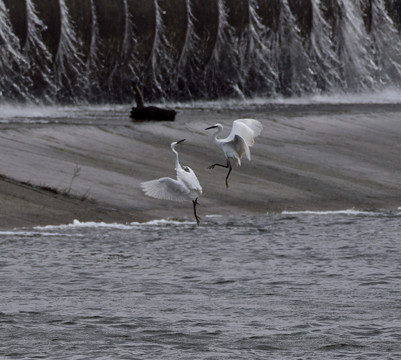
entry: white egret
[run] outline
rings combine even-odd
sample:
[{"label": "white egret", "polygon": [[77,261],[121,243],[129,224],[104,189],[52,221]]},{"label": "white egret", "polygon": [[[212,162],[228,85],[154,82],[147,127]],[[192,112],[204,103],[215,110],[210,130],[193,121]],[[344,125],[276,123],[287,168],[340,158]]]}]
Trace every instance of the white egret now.
[{"label": "white egret", "polygon": [[197,215],[196,210],[196,206],[198,203],[198,198],[202,193],[202,188],[195,174],[192,169],[186,166],[181,166],[179,162],[177,150],[175,150],[175,146],[186,140],[185,139],[171,143],[171,149],[176,156],[175,165],[175,169],[177,174],[177,178],[176,180],[169,177],[163,177],[159,179],[143,182],[141,184],[142,189],[146,195],[159,199],[178,201],[192,200],[194,215],[198,224],[200,223],[200,219]]},{"label": "white egret", "polygon": [[254,146],[254,138],[261,134],[262,128],[260,121],[253,119],[238,119],[233,121],[232,129],[228,137],[222,139],[216,138],[223,131],[223,126],[218,123],[205,129],[206,130],[217,128],[217,130],[213,135],[213,140],[216,145],[220,147],[223,152],[226,159],[226,165],[216,163],[209,166],[208,168],[212,169],[216,166],[224,167],[229,169],[225,181],[227,189],[228,187],[228,178],[232,169],[231,160],[235,161],[237,166],[241,166],[241,159],[244,153],[247,159],[251,161],[250,147]]}]

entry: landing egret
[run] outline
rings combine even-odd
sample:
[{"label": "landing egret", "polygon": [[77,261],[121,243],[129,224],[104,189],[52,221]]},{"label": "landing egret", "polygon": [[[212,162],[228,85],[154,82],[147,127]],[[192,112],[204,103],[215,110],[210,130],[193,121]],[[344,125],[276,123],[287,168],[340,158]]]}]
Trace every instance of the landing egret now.
[{"label": "landing egret", "polygon": [[159,199],[178,201],[192,200],[194,215],[198,225],[200,223],[200,219],[197,215],[196,210],[196,206],[198,203],[198,198],[202,193],[202,188],[195,174],[192,169],[186,166],[181,166],[179,162],[177,151],[175,149],[176,145],[182,143],[185,139],[171,143],[171,149],[176,157],[175,164],[175,168],[177,175],[177,180],[167,177],[163,177],[159,179],[143,182],[141,184],[142,189],[146,195]]},{"label": "landing egret", "polygon": [[223,131],[223,126],[219,123],[204,129],[207,130],[215,128],[218,130],[213,135],[213,140],[216,145],[220,147],[223,152],[226,159],[226,165],[216,163],[209,166],[208,168],[212,169],[216,166],[224,167],[229,169],[225,181],[227,189],[228,187],[228,178],[232,169],[231,160],[234,160],[237,166],[241,166],[241,159],[244,153],[247,159],[251,161],[250,147],[254,146],[254,138],[260,134],[262,130],[262,125],[259,120],[251,119],[238,119],[233,121],[232,129],[228,137],[222,139],[216,138]]}]

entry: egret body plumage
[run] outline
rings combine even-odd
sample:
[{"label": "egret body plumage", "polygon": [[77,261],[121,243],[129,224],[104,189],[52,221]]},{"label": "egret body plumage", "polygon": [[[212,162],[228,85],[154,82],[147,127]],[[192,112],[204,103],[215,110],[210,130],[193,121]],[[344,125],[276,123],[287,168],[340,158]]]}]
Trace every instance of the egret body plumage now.
[{"label": "egret body plumage", "polygon": [[186,166],[181,166],[179,162],[178,154],[175,149],[176,145],[182,143],[185,139],[171,143],[171,149],[176,157],[175,164],[175,168],[177,175],[177,179],[173,179],[169,177],[164,177],[154,180],[143,182],[141,184],[142,189],[146,195],[154,198],[175,201],[181,201],[192,200],[194,215],[197,222],[199,225],[200,220],[196,212],[196,206],[198,202],[198,198],[202,193],[202,188],[195,174],[192,169]]},{"label": "egret body plumage", "polygon": [[241,166],[241,159],[244,154],[248,160],[251,160],[250,147],[254,146],[254,138],[261,134],[262,128],[260,121],[253,119],[238,119],[233,121],[231,132],[226,138],[220,140],[217,136],[223,131],[223,126],[218,123],[205,129],[206,130],[214,128],[218,130],[213,134],[213,141],[223,152],[226,159],[226,165],[216,163],[209,166],[209,169],[213,169],[216,166],[224,167],[229,169],[225,181],[227,188],[228,186],[228,178],[232,169],[231,161],[234,161],[237,166]]}]

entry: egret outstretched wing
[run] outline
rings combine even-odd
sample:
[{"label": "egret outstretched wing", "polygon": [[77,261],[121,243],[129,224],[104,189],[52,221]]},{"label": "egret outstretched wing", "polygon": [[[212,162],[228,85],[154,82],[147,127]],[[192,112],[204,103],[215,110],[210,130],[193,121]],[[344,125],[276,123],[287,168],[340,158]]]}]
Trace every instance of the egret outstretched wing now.
[{"label": "egret outstretched wing", "polygon": [[146,195],[159,199],[169,200],[176,201],[183,201],[188,200],[188,190],[178,181],[168,177],[163,177],[158,179],[144,182],[141,183],[141,186]]},{"label": "egret outstretched wing", "polygon": [[233,122],[231,131],[227,139],[229,141],[233,140],[235,135],[238,135],[243,138],[247,145],[251,147],[254,145],[254,138],[260,135],[262,128],[262,124],[258,120],[252,119],[238,119]]}]

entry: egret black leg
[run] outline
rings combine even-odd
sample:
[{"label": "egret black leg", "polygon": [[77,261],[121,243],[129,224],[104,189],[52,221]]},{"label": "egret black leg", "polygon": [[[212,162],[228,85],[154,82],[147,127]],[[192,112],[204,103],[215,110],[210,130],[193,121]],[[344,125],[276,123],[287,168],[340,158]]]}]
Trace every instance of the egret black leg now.
[{"label": "egret black leg", "polygon": [[218,164],[213,164],[208,167],[208,169],[212,169],[216,166],[219,166],[225,168],[229,168],[229,170],[225,180],[226,186],[227,189],[228,187],[228,178],[232,170],[232,167],[230,162],[228,158],[227,161],[226,165]]},{"label": "egret black leg", "polygon": [[227,188],[229,187],[228,182],[228,178],[232,170],[232,167],[229,161],[227,162],[229,166],[229,170],[226,177],[225,181],[226,187]]},{"label": "egret black leg", "polygon": [[196,210],[196,206],[198,203],[198,198],[194,199],[196,200],[192,200],[193,204],[194,214],[194,216],[196,220],[198,225],[200,224],[200,219],[197,215]]},{"label": "egret black leg", "polygon": [[228,159],[227,158],[227,162],[226,165],[224,165],[216,163],[209,166],[208,169],[212,169],[216,166],[219,166],[224,168],[228,168],[230,167],[230,163]]}]

